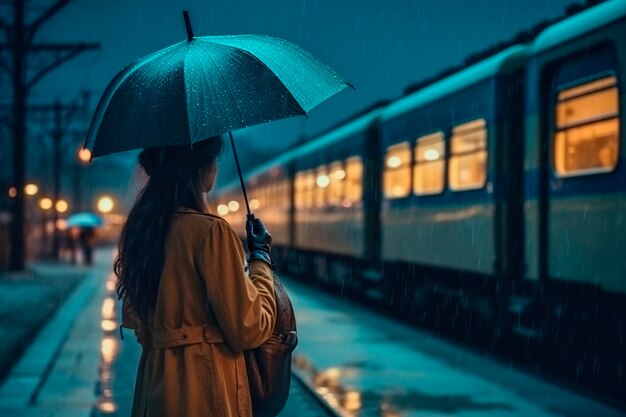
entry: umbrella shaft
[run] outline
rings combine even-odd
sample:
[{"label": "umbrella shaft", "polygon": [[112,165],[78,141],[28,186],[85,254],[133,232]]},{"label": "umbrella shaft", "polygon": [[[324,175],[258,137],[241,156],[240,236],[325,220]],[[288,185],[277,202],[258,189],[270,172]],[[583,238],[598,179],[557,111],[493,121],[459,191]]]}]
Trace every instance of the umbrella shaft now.
[{"label": "umbrella shaft", "polygon": [[248,216],[251,216],[251,213],[244,181],[241,170],[235,146],[233,137],[232,132],[229,131],[229,136],[231,144],[236,165],[242,189]]}]

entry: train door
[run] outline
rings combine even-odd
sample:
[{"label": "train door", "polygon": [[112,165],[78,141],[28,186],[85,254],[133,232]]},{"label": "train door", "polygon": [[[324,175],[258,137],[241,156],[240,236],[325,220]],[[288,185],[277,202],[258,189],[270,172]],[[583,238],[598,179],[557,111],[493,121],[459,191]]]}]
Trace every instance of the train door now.
[{"label": "train door", "polygon": [[543,192],[545,200],[542,211],[545,219],[541,265],[542,275],[556,283],[600,285],[609,291],[624,285],[622,278],[626,272],[623,257],[626,247],[622,218],[625,213],[625,201],[626,168],[618,162],[621,149],[619,91],[620,80],[615,49],[609,44],[586,49],[582,53],[560,59],[547,73],[546,82],[546,117]]}]

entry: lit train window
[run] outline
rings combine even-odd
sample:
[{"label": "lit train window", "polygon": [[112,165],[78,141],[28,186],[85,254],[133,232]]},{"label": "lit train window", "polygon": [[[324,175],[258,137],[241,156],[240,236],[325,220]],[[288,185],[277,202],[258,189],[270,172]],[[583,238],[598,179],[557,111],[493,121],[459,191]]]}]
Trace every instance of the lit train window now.
[{"label": "lit train window", "polygon": [[406,142],[391,146],[387,150],[384,162],[384,194],[386,198],[393,199],[405,197],[409,195],[411,188],[411,148],[409,142]]},{"label": "lit train window", "polygon": [[326,165],[320,165],[315,171],[315,181],[314,202],[314,206],[320,208],[326,206],[326,192],[329,186],[330,182]]},{"label": "lit train window", "polygon": [[279,201],[278,203],[280,208],[286,208],[287,206],[288,192],[288,183],[285,181],[281,181],[279,184]]},{"label": "lit train window", "polygon": [[269,187],[271,187],[272,201],[272,207],[274,208],[278,208],[280,204],[280,194],[279,185],[277,184],[273,184]]},{"label": "lit train window", "polygon": [[481,188],[485,185],[487,176],[487,134],[486,123],[484,119],[477,119],[454,127],[451,139],[449,166],[448,176],[450,189],[456,191],[461,191]]},{"label": "lit train window", "polygon": [[259,186],[258,187],[257,192],[259,203],[260,201],[260,208],[263,209],[267,204],[267,202],[265,198],[264,191],[263,187]]},{"label": "lit train window", "polygon": [[273,204],[272,199],[273,195],[272,194],[272,190],[270,185],[265,185],[264,188],[264,195],[265,205],[267,208],[271,208]]},{"label": "lit train window", "polygon": [[275,209],[280,208],[282,203],[281,199],[282,197],[281,192],[280,183],[275,183],[270,187],[272,187],[273,201],[273,206]]},{"label": "lit train window", "polygon": [[261,208],[263,209],[267,207],[268,205],[268,200],[267,196],[266,187],[262,186],[259,186],[259,199],[261,203]]},{"label": "lit train window", "polygon": [[345,179],[345,193],[342,205],[347,208],[360,203],[362,199],[363,167],[362,159],[356,155],[355,157],[351,157],[345,160],[345,166],[344,166],[346,178]]},{"label": "lit train window", "polygon": [[610,76],[564,90],[558,93],[556,107],[556,129],[553,140],[553,163],[557,176],[563,177],[584,175],[601,173],[613,171],[617,165],[619,146],[619,127],[618,108],[619,96],[616,77]]},{"label": "lit train window", "polygon": [[314,171],[310,170],[305,172],[304,182],[305,184],[304,203],[304,207],[310,208],[313,207],[314,199],[314,192],[316,181],[316,177]]},{"label": "lit train window", "polygon": [[280,182],[279,187],[280,192],[279,197],[279,207],[282,208],[286,208],[288,204],[288,183],[284,180]]},{"label": "lit train window", "polygon": [[445,169],[445,149],[444,136],[442,132],[438,132],[418,138],[416,142],[416,147],[414,153],[415,162],[414,169],[414,193],[417,195],[429,195],[441,193],[444,189]]},{"label": "lit train window", "polygon": [[295,209],[302,209],[305,205],[305,173],[301,171],[296,173],[294,181],[295,192],[294,199]]},{"label": "lit train window", "polygon": [[346,172],[345,172],[342,161],[335,161],[329,165],[328,175],[330,182],[328,192],[328,204],[332,206],[341,206],[342,202],[345,185]]}]

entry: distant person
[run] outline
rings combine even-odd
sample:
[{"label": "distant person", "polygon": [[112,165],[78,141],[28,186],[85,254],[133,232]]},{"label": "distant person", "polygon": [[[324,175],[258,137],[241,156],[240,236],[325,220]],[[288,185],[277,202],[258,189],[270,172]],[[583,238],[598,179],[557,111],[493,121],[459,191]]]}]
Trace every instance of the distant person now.
[{"label": "distant person", "polygon": [[74,228],[67,228],[64,234],[65,240],[65,247],[69,255],[69,259],[71,264],[76,264],[77,260],[76,255],[76,232]]},{"label": "distant person", "polygon": [[95,232],[93,228],[89,227],[84,227],[86,228],[81,228],[79,236],[80,245],[82,250],[84,263],[87,265],[93,265],[93,249],[95,238]]},{"label": "distant person", "polygon": [[247,244],[249,251],[249,273],[244,270],[244,252],[239,239],[226,221],[209,213],[204,195],[213,188],[217,171],[217,159],[223,145],[221,137],[214,137],[190,146],[177,146],[143,149],[138,158],[149,179],[129,215],[122,231],[114,272],[118,275],[117,292],[123,300],[123,326],[135,329],[138,341],[143,347],[136,382],[131,416],[204,417],[252,417],[252,406],[243,351],[259,346],[271,336],[275,322],[276,310],[270,255],[271,236],[259,220],[247,223]]}]

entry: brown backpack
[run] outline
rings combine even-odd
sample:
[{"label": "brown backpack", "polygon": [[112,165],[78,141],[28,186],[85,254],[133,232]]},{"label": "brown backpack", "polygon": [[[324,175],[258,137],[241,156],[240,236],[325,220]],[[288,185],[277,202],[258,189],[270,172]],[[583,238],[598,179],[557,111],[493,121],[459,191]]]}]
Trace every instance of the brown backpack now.
[{"label": "brown backpack", "polygon": [[291,302],[283,286],[276,276],[274,276],[274,283],[277,313],[275,326],[273,334],[265,343],[254,349],[244,351],[254,417],[275,417],[285,406],[289,392],[291,377],[291,356],[298,342],[295,316]]}]

